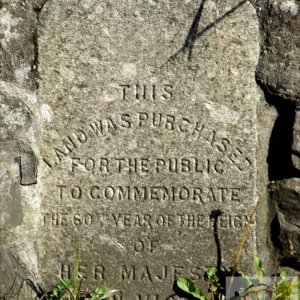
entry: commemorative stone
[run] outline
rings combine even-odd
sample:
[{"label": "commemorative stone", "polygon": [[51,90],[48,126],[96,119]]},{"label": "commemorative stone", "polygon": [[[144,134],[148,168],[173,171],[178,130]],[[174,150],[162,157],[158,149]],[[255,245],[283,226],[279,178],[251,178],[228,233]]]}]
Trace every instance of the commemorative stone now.
[{"label": "commemorative stone", "polygon": [[[51,0],[46,2],[38,16],[38,112],[36,141],[38,162],[35,196],[39,204],[34,207],[36,267],[39,281],[49,287],[57,282],[56,275],[66,278],[72,276],[75,255],[80,254],[79,270],[90,288],[102,281],[121,292],[114,298],[126,300],[163,300],[174,294],[173,283],[178,276],[187,276],[199,284],[206,268],[217,265],[224,267],[232,266],[242,233],[257,200],[257,170],[256,151],[257,139],[256,112],[260,95],[255,80],[255,71],[259,55],[259,33],[256,12],[251,3],[245,0],[192,1],[149,0],[145,1]],[[244,250],[251,256],[256,250],[255,221]],[[251,261],[242,258],[242,267],[250,269]]]}]

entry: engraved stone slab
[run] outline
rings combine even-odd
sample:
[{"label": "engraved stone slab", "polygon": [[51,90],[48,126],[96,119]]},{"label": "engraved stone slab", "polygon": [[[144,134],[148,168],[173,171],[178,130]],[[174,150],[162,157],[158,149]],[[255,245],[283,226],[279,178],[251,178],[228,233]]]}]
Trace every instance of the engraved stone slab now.
[{"label": "engraved stone slab", "polygon": [[[38,245],[40,277],[49,285],[57,281],[53,274],[70,277],[75,252],[81,252],[80,270],[90,287],[103,280],[110,286],[122,290],[117,299],[142,300],[162,300],[173,294],[173,280],[181,274],[188,276],[199,283],[206,268],[221,260],[224,267],[231,265],[243,229],[256,202],[256,105],[259,97],[254,75],[259,53],[258,24],[255,10],[249,2],[232,0],[216,2],[208,0],[199,5],[198,1],[130,1],[47,1],[40,15],[39,42],[40,82],[39,89],[41,129],[40,138],[41,165],[38,179],[42,201]],[[255,250],[255,233],[251,232],[246,249],[251,255]],[[249,267],[249,262],[244,261],[244,267]]]}]

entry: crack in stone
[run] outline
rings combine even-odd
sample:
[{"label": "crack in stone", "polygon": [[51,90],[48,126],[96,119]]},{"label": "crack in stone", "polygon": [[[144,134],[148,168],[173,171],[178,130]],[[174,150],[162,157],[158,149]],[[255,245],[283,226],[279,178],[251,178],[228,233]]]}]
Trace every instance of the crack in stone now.
[{"label": "crack in stone", "polygon": [[38,37],[39,39],[38,32],[38,27],[40,19],[40,16],[41,12],[46,4],[49,0],[44,0],[39,4],[33,4],[33,9],[36,15],[35,27],[34,30],[33,34],[32,39],[34,50],[34,56],[31,65],[31,71],[33,75],[33,80],[36,91],[39,87],[39,83],[38,81],[40,77],[39,74],[39,68],[38,70],[39,62],[39,52]]}]

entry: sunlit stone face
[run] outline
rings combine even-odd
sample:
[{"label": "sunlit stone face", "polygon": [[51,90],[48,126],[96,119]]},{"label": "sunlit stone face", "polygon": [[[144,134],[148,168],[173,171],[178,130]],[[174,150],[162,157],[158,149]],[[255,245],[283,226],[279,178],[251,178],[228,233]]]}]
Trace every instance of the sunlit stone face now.
[{"label": "sunlit stone face", "polygon": [[[79,251],[81,257],[80,270],[90,288],[104,280],[108,285],[121,291],[116,299],[143,300],[162,300],[171,295],[174,281],[179,275],[185,275],[200,283],[205,268],[215,265],[219,256],[223,266],[231,266],[242,231],[249,220],[248,216],[256,201],[256,104],[259,96],[255,82],[255,70],[259,53],[257,20],[254,8],[247,2],[226,1],[216,10],[214,1],[205,2],[202,14],[197,2],[183,1],[84,1],[78,2],[57,0],[48,2],[40,15],[41,26],[39,34],[41,119],[43,124],[39,138],[41,161],[39,179],[42,202],[39,220],[38,258],[41,280],[52,285],[56,280],[54,274],[64,277],[71,277],[73,256]],[[255,248],[254,224],[245,250],[252,254]],[[244,261],[244,267],[249,267],[248,262]],[[211,25],[217,17],[216,26]]]}]

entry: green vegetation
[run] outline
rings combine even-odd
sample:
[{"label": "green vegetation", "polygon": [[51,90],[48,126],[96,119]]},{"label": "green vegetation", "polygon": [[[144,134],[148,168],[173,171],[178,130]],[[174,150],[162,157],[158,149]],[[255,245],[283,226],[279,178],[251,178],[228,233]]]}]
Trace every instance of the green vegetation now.
[{"label": "green vegetation", "polygon": [[63,279],[59,278],[60,282],[52,291],[48,292],[44,298],[40,298],[38,299],[53,300],[88,300],[86,299],[94,300],[111,299],[115,293],[119,291],[107,288],[105,284],[101,283],[94,291],[90,292],[87,290],[83,290],[82,285],[83,279],[79,272],[79,264],[80,260],[78,255],[75,263],[74,268],[73,275],[71,279]]},{"label": "green vegetation", "polygon": [[[235,258],[232,269],[228,270],[220,268],[221,266],[209,268],[204,274],[204,278],[207,284],[207,293],[200,288],[189,278],[180,277],[176,280],[176,284],[180,292],[184,292],[183,296],[188,299],[215,300],[300,300],[300,276],[288,277],[286,271],[279,268],[285,260],[294,259],[300,260],[300,256],[295,253],[292,242],[289,239],[289,250],[287,255],[279,258],[272,276],[266,276],[266,272],[259,257],[255,256],[253,258],[256,273],[253,277],[239,272],[238,269],[245,244],[250,229],[250,225],[254,220],[257,210],[266,199],[268,199],[269,191],[274,191],[275,185],[270,185],[268,190],[258,201],[253,211],[249,216],[248,223],[245,227]],[[71,278],[66,279],[58,278],[59,282],[51,291],[45,292],[38,284],[34,284],[30,279],[24,279],[23,282],[29,285],[36,295],[35,300],[94,300],[111,299],[119,291],[107,288],[104,283],[100,283],[98,287],[92,291],[83,288],[83,278],[79,271],[80,258],[78,254],[73,267],[73,273]],[[8,292],[0,296],[0,300],[19,299],[13,291],[16,285],[16,277],[11,287]]]},{"label": "green vegetation", "polygon": [[106,300],[112,299],[112,298],[119,290],[111,289],[107,288],[104,283],[100,283],[98,287],[91,291],[83,287],[83,278],[79,272],[79,268],[80,258],[77,254],[76,260],[74,264],[72,278],[70,279],[63,279],[58,277],[59,282],[51,291],[45,292],[40,286],[29,279],[23,279],[23,282],[20,288],[16,292],[16,279],[19,272],[16,272],[15,280],[9,290],[4,294],[0,296],[0,300],[10,300],[21,299],[19,296],[20,290],[25,282],[32,290],[35,294],[35,300]]},{"label": "green vegetation", "polygon": [[[258,257],[254,257],[254,262],[256,269],[256,275],[252,278],[244,274],[241,274],[240,278],[243,282],[243,284],[239,291],[230,299],[235,300],[271,300],[269,299],[278,300],[300,300],[300,281],[298,277],[294,277],[288,278],[285,270],[281,270],[278,278],[276,274],[272,277],[266,277],[264,268],[261,261]],[[210,296],[206,295],[200,288],[196,287],[190,279],[182,277],[177,279],[177,286],[188,295],[193,297],[194,299],[207,300],[222,300],[226,299],[225,289],[222,289],[219,281],[220,277],[216,268],[211,268],[206,273],[205,277],[209,287]],[[230,289],[231,284],[229,286]]]},{"label": "green vegetation", "polygon": [[[234,267],[231,272],[223,271],[214,267],[207,270],[204,275],[205,280],[208,286],[208,294],[195,285],[191,279],[183,277],[178,278],[176,282],[179,289],[185,293],[187,297],[194,299],[207,300],[225,300],[227,296],[232,294],[230,290],[234,290],[236,278],[240,279],[238,286],[240,291],[236,291],[234,296],[226,300],[300,300],[300,282],[299,277],[288,277],[285,270],[280,270],[280,264],[285,260],[291,258],[297,258],[300,256],[295,254],[292,243],[290,242],[288,255],[280,258],[277,263],[272,277],[266,277],[266,272],[259,257],[255,256],[253,258],[256,271],[256,274],[253,278],[237,271],[246,240],[250,229],[250,224],[253,220],[258,209],[265,200],[268,199],[269,191],[273,191],[277,187],[271,184],[268,190],[258,201],[253,211],[250,215],[248,223],[244,230],[234,263]],[[224,275],[230,278],[229,282],[225,283],[224,279]]]}]

